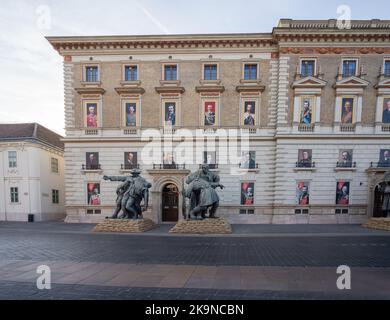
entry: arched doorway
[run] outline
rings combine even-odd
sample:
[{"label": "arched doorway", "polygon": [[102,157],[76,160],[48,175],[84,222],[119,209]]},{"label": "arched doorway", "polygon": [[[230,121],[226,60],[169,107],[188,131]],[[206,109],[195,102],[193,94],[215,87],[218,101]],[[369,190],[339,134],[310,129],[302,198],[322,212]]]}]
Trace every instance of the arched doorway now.
[{"label": "arched doorway", "polygon": [[178,221],[179,211],[179,193],[178,189],[176,185],[172,183],[168,183],[170,184],[165,185],[162,192],[162,222],[176,222]]}]

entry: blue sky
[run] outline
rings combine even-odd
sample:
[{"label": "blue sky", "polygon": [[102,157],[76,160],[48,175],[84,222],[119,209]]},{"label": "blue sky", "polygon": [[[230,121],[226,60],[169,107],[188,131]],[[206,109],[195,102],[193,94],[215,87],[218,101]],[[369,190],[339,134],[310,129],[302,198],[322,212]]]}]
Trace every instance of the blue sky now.
[{"label": "blue sky", "polygon": [[107,1],[59,0],[0,0],[0,80],[0,122],[38,122],[59,133],[64,134],[62,60],[43,37],[49,35],[94,35],[139,34],[197,33],[270,32],[280,18],[307,19],[325,19],[338,17],[337,8],[341,5],[348,5],[351,9],[352,19],[390,19],[390,1],[381,0],[361,1],[312,1],[300,0],[296,1],[224,0],[199,0],[195,1],[175,0],[111,0]]}]

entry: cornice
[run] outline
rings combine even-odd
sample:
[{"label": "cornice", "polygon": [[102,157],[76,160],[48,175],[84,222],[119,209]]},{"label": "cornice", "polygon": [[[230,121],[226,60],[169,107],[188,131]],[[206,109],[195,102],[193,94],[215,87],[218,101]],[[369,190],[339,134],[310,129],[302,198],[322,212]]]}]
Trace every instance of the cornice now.
[{"label": "cornice", "polygon": [[[354,47],[350,46],[346,47],[325,47],[320,44],[312,44],[312,47],[296,47],[292,46],[286,47],[280,47],[280,54],[321,54],[319,55],[328,54],[386,54],[390,54],[390,42],[388,47]],[[297,45],[302,45],[301,43]]]},{"label": "cornice", "polygon": [[80,52],[103,51],[143,50],[198,49],[216,49],[235,48],[239,49],[246,48],[268,48],[275,47],[276,43],[271,34],[248,34],[222,35],[201,35],[193,36],[189,35],[181,36],[137,36],[87,37],[47,37],[46,39],[50,42],[54,49],[63,55],[74,51]]}]

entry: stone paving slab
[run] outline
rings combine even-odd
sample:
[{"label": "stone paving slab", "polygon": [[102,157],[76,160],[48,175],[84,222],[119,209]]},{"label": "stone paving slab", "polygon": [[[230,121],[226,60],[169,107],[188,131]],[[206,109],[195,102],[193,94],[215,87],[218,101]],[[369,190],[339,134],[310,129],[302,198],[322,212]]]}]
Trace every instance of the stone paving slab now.
[{"label": "stone paving slab", "polygon": [[[295,290],[322,291],[337,292],[336,281],[337,277],[336,268],[326,267],[268,267],[236,266],[202,267],[191,265],[166,265],[162,266],[122,264],[93,263],[79,271],[64,270],[52,268],[52,284],[65,284],[132,287],[179,288],[229,289],[256,290]],[[390,278],[390,268],[352,268],[353,291],[357,293],[365,293],[385,292],[390,294],[390,281],[383,281]],[[35,263],[32,263],[32,269],[18,274],[5,267],[1,268],[0,280],[9,281],[35,282],[37,278]],[[12,270],[17,269],[17,265],[12,264]]]}]

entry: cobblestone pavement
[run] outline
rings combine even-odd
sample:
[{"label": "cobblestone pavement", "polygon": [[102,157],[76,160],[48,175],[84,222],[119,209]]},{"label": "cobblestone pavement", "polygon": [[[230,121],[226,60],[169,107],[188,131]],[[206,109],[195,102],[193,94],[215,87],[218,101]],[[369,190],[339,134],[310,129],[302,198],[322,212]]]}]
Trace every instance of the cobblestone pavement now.
[{"label": "cobblestone pavement", "polygon": [[[116,299],[142,299],[150,297],[160,299],[193,299],[224,299],[228,296],[232,299],[290,299],[351,299],[390,298],[390,233],[364,229],[358,226],[341,226],[305,227],[297,226],[269,227],[263,226],[253,227],[251,233],[263,229],[265,234],[261,237],[251,236],[247,227],[244,233],[233,236],[171,236],[155,233],[149,236],[139,235],[107,234],[91,233],[92,225],[72,225],[57,223],[28,224],[24,223],[0,223],[0,298],[69,299]],[[46,263],[52,270],[53,289],[48,292],[37,290],[34,284],[37,278],[36,267]],[[352,291],[340,292],[336,287],[336,267],[340,265],[349,265],[352,270]]]}]

